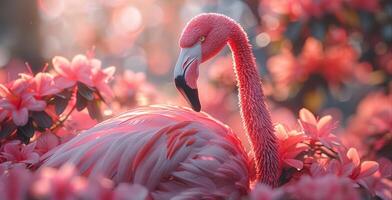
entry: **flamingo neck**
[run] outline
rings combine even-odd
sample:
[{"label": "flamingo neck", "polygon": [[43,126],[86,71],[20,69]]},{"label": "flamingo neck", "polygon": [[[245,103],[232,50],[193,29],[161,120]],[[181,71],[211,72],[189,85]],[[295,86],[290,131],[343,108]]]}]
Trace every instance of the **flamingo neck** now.
[{"label": "flamingo neck", "polygon": [[243,120],[244,127],[249,141],[254,158],[255,164],[255,181],[267,184],[271,186],[276,186],[278,181],[279,173],[278,151],[277,140],[274,133],[274,129],[271,120],[270,114],[266,106],[260,78],[256,69],[255,59],[246,34],[242,28],[236,23],[232,29],[232,34],[228,41],[229,46],[233,54],[234,64],[234,70],[236,75],[238,88],[239,88],[239,100],[241,112],[241,116]]}]

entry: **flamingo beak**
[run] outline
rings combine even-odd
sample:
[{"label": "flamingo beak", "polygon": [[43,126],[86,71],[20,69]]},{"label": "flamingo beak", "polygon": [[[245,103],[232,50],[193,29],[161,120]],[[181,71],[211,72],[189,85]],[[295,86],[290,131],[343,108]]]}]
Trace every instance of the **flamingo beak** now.
[{"label": "flamingo beak", "polygon": [[201,106],[198,94],[197,83],[198,70],[198,66],[201,61],[201,46],[199,43],[189,48],[182,48],[174,70],[174,78],[176,87],[178,90],[190,105],[194,111],[198,112],[201,110]]},{"label": "flamingo beak", "polygon": [[183,76],[179,76],[175,78],[175,84],[177,88],[177,89],[183,96],[191,106],[194,111],[199,112],[200,112],[201,108],[200,99],[199,101],[198,93],[198,89],[193,89],[191,88],[187,85]]}]

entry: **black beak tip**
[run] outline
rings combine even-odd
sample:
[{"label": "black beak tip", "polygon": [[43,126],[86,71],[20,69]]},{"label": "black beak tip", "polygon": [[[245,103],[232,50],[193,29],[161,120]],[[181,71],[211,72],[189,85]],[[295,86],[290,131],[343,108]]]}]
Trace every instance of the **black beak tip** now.
[{"label": "black beak tip", "polygon": [[196,105],[192,105],[192,109],[197,112],[200,112],[201,111],[201,107],[200,103]]},{"label": "black beak tip", "polygon": [[176,87],[178,90],[184,97],[191,106],[194,111],[199,112],[201,111],[201,106],[198,95],[198,90],[196,89],[191,88],[187,85],[185,80],[183,76],[179,76],[175,78],[175,83]]}]

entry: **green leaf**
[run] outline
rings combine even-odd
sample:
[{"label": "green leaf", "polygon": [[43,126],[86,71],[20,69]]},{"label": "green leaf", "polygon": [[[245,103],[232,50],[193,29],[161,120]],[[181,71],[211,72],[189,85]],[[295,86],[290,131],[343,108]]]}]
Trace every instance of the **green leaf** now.
[{"label": "green leaf", "polygon": [[44,111],[38,111],[36,112],[32,112],[32,117],[34,121],[37,125],[39,127],[44,129],[46,128],[50,128],[52,126],[53,122],[52,118]]},{"label": "green leaf", "polygon": [[98,100],[94,100],[89,102],[88,101],[87,107],[89,114],[91,118],[97,120],[97,121],[101,121],[103,118],[103,116],[100,109],[100,101]]},{"label": "green leaf", "polygon": [[72,95],[72,90],[66,90],[62,92],[54,97],[53,102],[55,106],[55,110],[57,115],[59,115],[63,113],[66,108],[67,107]]},{"label": "green leaf", "polygon": [[17,128],[17,126],[13,123],[12,119],[8,119],[10,120],[4,121],[2,122],[0,126],[0,139],[6,138],[7,137],[13,133]]},{"label": "green leaf", "polygon": [[86,85],[80,82],[77,83],[78,90],[78,94],[82,95],[84,98],[90,101],[94,99],[94,89],[89,87]]},{"label": "green leaf", "polygon": [[31,138],[33,136],[35,131],[33,125],[32,119],[30,118],[27,124],[23,126],[19,127],[18,128],[17,133],[18,135],[22,135],[27,138]]},{"label": "green leaf", "polygon": [[76,107],[77,111],[81,111],[82,110],[87,106],[88,102],[88,100],[83,97],[79,92],[77,92],[76,103]]}]

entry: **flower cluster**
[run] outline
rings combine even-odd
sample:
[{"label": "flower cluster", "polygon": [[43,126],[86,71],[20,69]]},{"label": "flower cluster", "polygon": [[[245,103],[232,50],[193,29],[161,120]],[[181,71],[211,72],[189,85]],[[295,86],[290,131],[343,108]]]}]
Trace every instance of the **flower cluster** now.
[{"label": "flower cluster", "polygon": [[[392,183],[390,179],[392,170],[392,163],[387,159],[382,159],[378,161],[368,161],[363,159],[355,148],[351,147],[346,147],[332,131],[338,126],[329,115],[323,117],[318,119],[308,109],[301,109],[299,113],[299,130],[287,130],[284,125],[277,124],[275,128],[279,146],[280,164],[282,169],[282,173],[280,179],[280,187],[276,189],[272,189],[264,185],[257,185],[251,193],[251,199],[257,199],[264,194],[267,196],[262,199],[279,199],[283,198],[302,199],[340,199],[344,197],[351,199],[359,199],[360,191],[356,188],[361,188],[363,194],[370,196],[377,196],[383,199],[389,199],[392,195],[390,188]],[[315,192],[310,193],[306,191],[311,187]]]},{"label": "flower cluster", "polygon": [[[256,38],[256,44],[265,49],[267,56],[266,66],[271,76],[271,81],[276,91],[272,94],[275,100],[284,101],[288,105],[294,101],[316,110],[322,108],[327,102],[336,101],[342,101],[341,96],[350,96],[344,89],[353,85],[384,87],[389,84],[387,77],[391,72],[391,52],[390,43],[392,36],[391,32],[387,31],[390,27],[388,20],[392,15],[389,9],[391,5],[388,1],[338,0],[329,1],[323,0],[306,0],[272,1],[260,1],[260,16],[261,22],[260,31]],[[364,95],[365,91],[358,90],[360,94]]]},{"label": "flower cluster", "polygon": [[102,70],[100,61],[94,58],[90,58],[83,55],[78,55],[73,58],[71,62],[65,58],[57,56],[53,58],[52,62],[54,71],[49,72],[45,72],[46,68],[41,72],[34,74],[32,72],[19,74],[19,78],[4,84],[0,84],[0,120],[1,124],[0,133],[0,139],[4,141],[12,139],[18,139],[27,144],[34,135],[49,133],[57,133],[60,129],[64,128],[64,123],[75,109],[81,111],[87,108],[90,117],[97,120],[101,120],[102,118],[100,103],[111,98],[113,94],[107,83],[112,79],[115,69],[114,67],[109,67]]},{"label": "flower cluster", "polygon": [[147,81],[144,73],[140,72],[136,73],[130,70],[125,70],[123,73],[117,76],[113,88],[115,99],[118,104],[117,107],[129,109],[134,107],[152,104],[158,102],[159,98],[158,93],[153,85]]},{"label": "flower cluster", "polygon": [[357,113],[350,119],[346,133],[343,136],[344,143],[348,145],[356,147],[363,155],[366,155],[371,158],[376,158],[379,156],[390,156],[390,150],[388,150],[392,143],[392,97],[391,93],[387,94],[380,91],[374,92],[365,97],[359,104],[357,108]]},{"label": "flower cluster", "polygon": [[151,199],[148,190],[142,186],[137,184],[132,184],[122,183],[115,188],[114,185],[110,180],[102,178],[97,178],[93,180],[89,180],[82,176],[78,176],[77,171],[72,165],[65,165],[59,169],[45,168],[34,174],[24,168],[15,168],[8,170],[0,170],[0,199],[8,200],[15,199],[99,199],[120,200],[124,199],[137,200],[147,200]]}]

